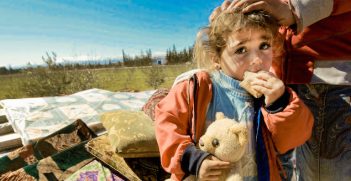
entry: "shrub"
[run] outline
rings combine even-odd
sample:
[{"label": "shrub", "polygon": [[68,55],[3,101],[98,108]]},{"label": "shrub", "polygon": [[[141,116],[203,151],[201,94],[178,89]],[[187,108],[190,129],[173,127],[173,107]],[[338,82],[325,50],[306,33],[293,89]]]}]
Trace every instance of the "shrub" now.
[{"label": "shrub", "polygon": [[148,69],[144,69],[143,72],[146,76],[146,82],[147,84],[155,89],[157,89],[161,84],[165,82],[165,76],[162,68],[164,67],[161,65],[153,65]]},{"label": "shrub", "polygon": [[94,87],[96,83],[96,76],[92,70],[77,70],[79,69],[68,70],[64,68],[62,69],[57,69],[58,66],[56,62],[56,54],[53,52],[51,57],[48,53],[46,58],[43,57],[43,60],[46,65],[45,67],[37,67],[26,70],[27,80],[21,83],[21,89],[25,92],[27,96],[33,97],[42,96],[54,96],[71,94],[76,92]]}]

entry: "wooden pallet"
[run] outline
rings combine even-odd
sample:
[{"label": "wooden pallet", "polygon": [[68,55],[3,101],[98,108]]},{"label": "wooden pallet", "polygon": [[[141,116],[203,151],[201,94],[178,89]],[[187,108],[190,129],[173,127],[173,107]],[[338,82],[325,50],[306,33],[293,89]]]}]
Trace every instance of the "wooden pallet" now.
[{"label": "wooden pallet", "polygon": [[14,131],[11,125],[8,121],[6,117],[5,112],[3,109],[0,109],[0,157],[13,150],[16,148],[23,146],[22,143],[20,135],[16,133],[14,133]]}]

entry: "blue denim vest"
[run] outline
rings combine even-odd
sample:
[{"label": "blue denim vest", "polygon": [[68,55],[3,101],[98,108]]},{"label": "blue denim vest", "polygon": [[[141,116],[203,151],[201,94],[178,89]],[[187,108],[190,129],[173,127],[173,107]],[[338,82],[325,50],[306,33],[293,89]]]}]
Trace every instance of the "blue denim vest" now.
[{"label": "blue denim vest", "polygon": [[213,94],[212,99],[207,112],[207,125],[215,120],[215,114],[218,112],[223,112],[226,117],[237,121],[247,125],[250,131],[249,138],[249,144],[247,148],[247,152],[243,158],[244,162],[244,170],[246,169],[247,176],[243,179],[248,181],[257,180],[257,174],[256,151],[256,142],[254,124],[255,111],[254,108],[254,100],[252,96],[239,85],[240,82],[228,76],[221,71],[212,72],[211,77],[213,88]]}]

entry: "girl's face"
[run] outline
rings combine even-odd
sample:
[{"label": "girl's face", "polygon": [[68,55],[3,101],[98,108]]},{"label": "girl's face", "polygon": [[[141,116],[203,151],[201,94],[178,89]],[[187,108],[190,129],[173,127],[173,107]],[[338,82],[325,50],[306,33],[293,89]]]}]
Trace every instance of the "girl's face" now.
[{"label": "girl's face", "polygon": [[268,71],[271,66],[272,62],[273,54],[271,46],[272,42],[271,35],[262,30],[251,28],[253,29],[244,30],[233,32],[228,35],[227,43],[225,48],[222,52],[220,59],[220,65],[225,74],[235,79],[239,80],[243,80],[243,76],[245,71],[256,72],[263,70]]}]

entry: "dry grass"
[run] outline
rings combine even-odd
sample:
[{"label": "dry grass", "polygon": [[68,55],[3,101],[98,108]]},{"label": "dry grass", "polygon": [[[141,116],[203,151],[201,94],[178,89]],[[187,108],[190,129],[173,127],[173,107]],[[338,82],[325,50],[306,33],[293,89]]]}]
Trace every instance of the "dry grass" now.
[{"label": "dry grass", "polygon": [[[112,91],[139,91],[150,90],[155,89],[147,84],[147,77],[144,72],[152,67],[132,67],[130,68],[115,68],[99,69],[93,70],[93,74],[96,76],[96,81],[93,87]],[[17,74],[13,75],[4,75],[0,76],[0,99],[20,98],[29,97],[24,91],[22,86],[23,81],[28,81],[28,77],[24,74]],[[181,65],[174,65],[162,66],[162,70],[164,75],[164,82],[158,88],[169,88],[172,84],[177,75],[193,68],[193,65],[188,65],[185,64]]]}]

